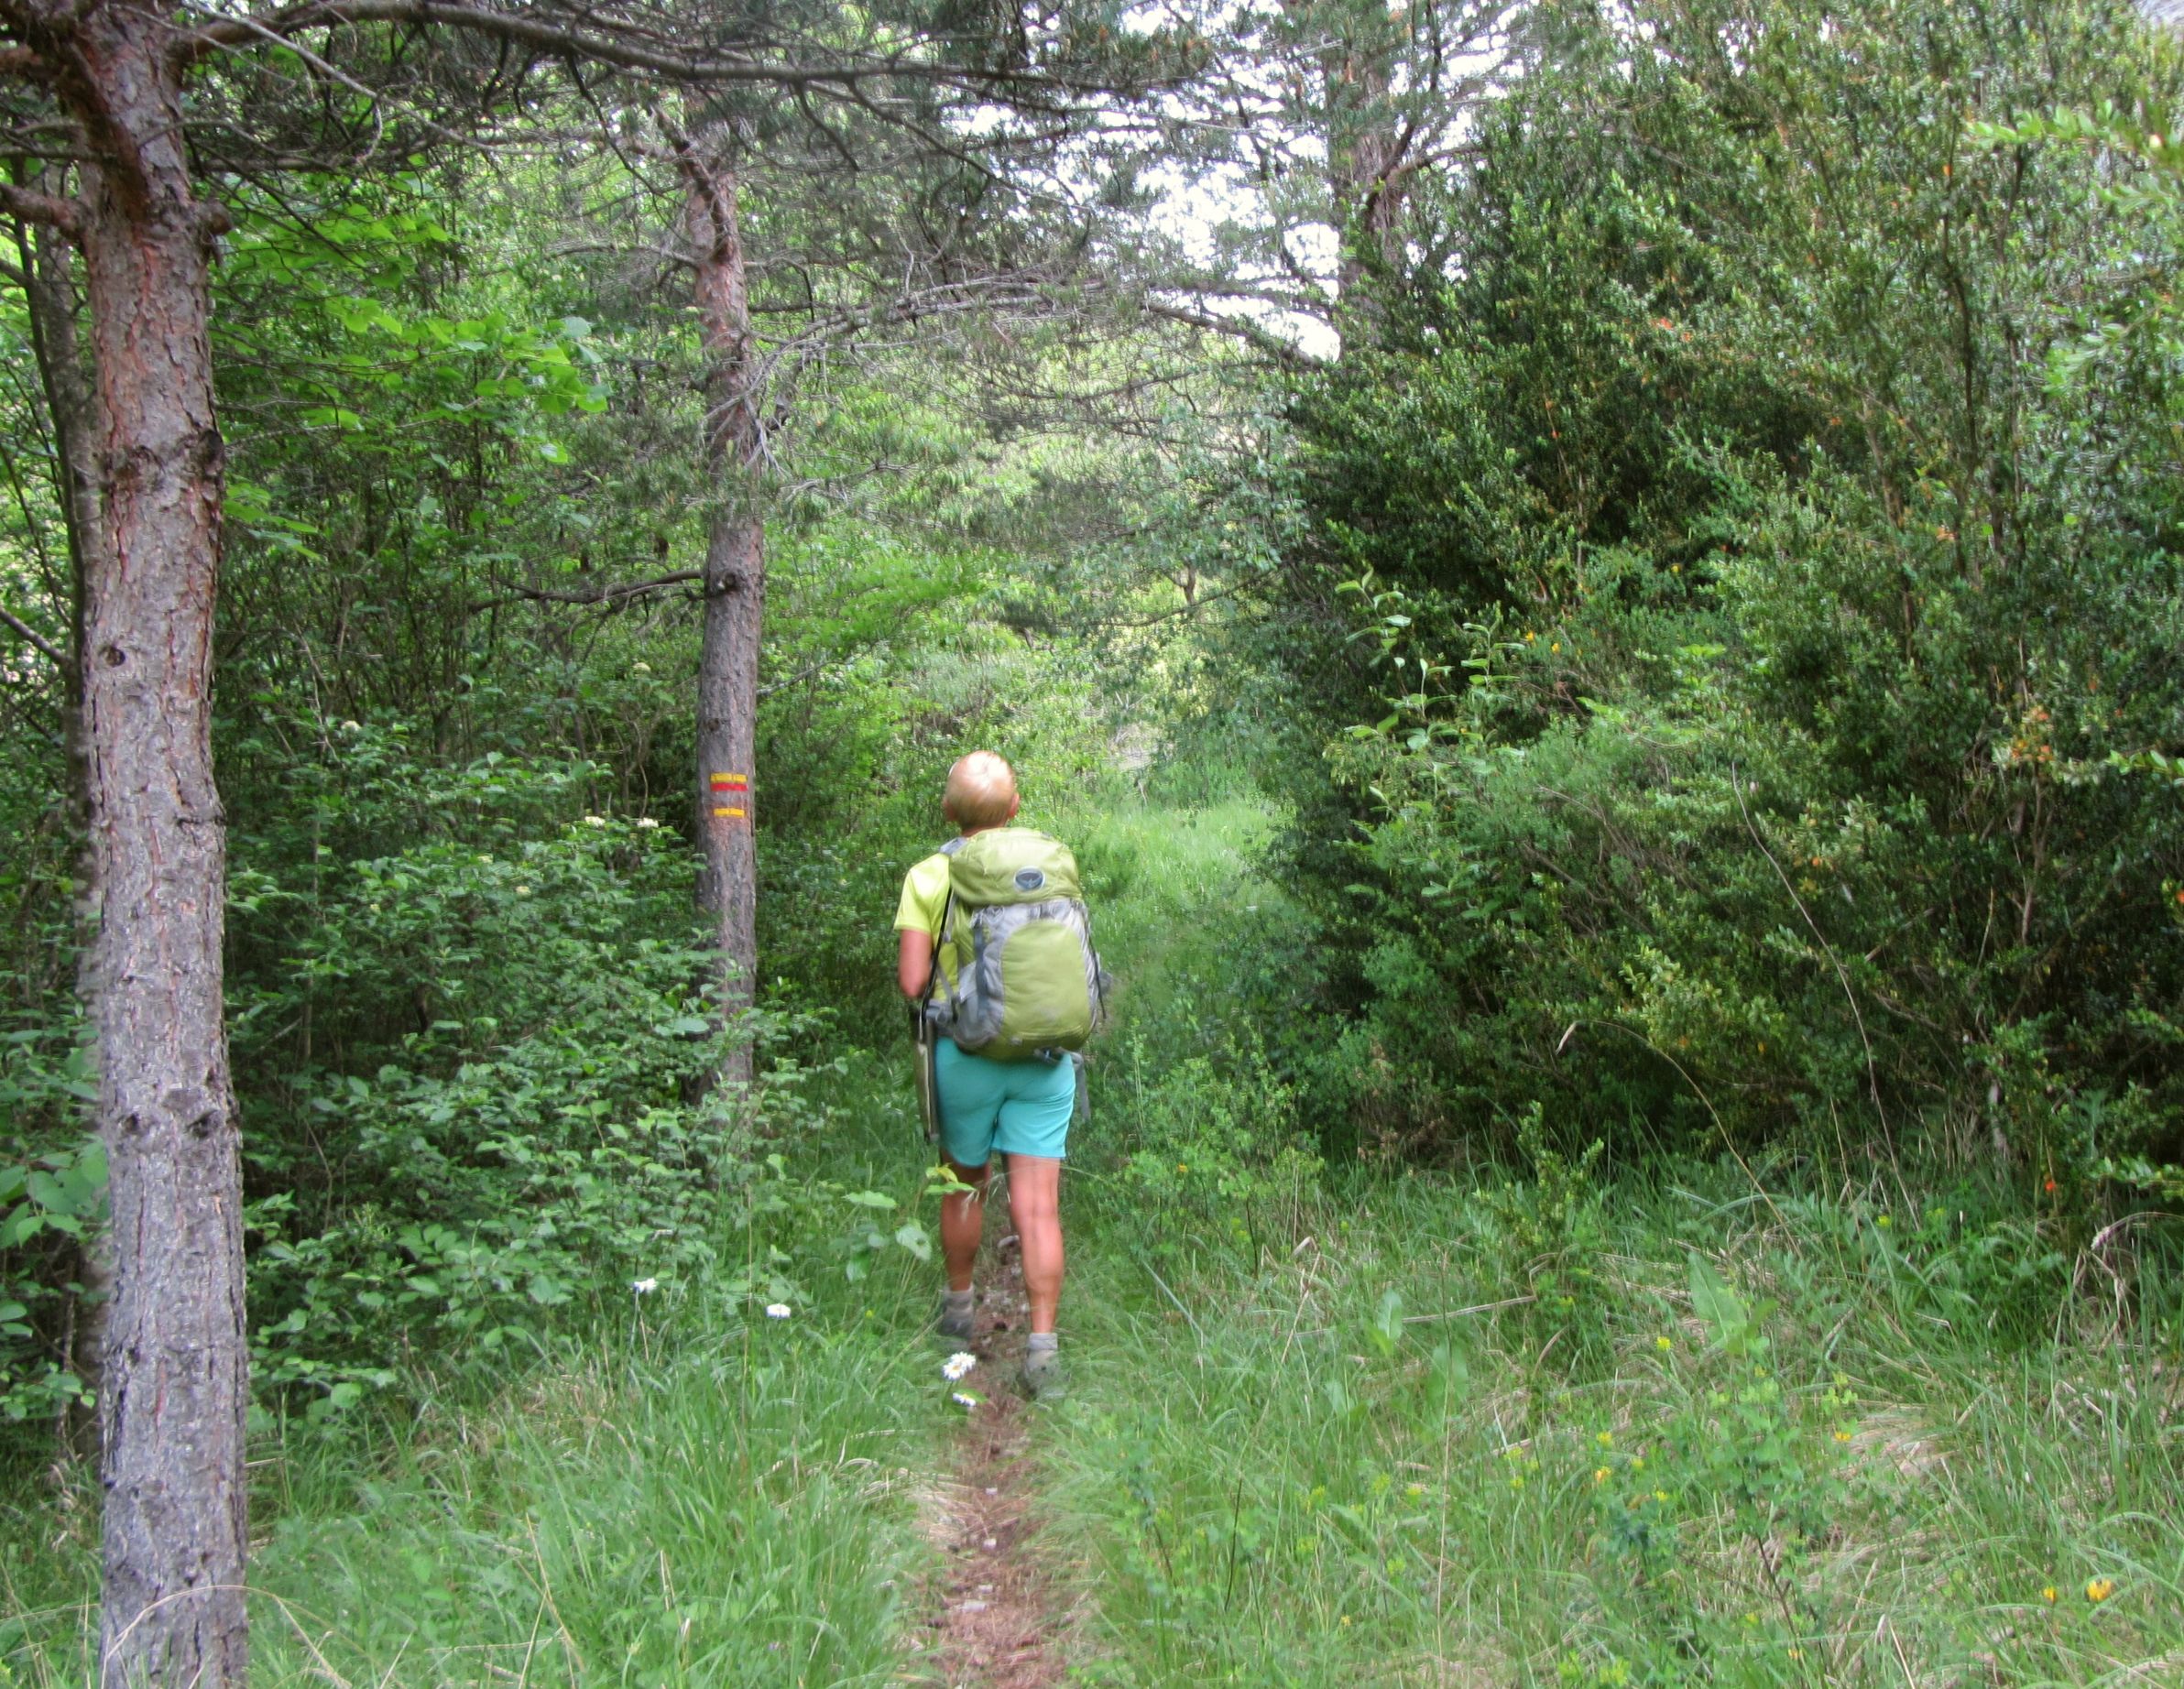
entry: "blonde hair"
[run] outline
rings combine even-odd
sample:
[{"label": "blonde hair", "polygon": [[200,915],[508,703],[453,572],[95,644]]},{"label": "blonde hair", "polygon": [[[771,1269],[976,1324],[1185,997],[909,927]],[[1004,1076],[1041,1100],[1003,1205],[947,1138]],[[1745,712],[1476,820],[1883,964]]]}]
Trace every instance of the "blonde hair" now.
[{"label": "blonde hair", "polygon": [[963,757],[949,769],[943,804],[944,815],[964,832],[1000,826],[1011,819],[1017,807],[1018,790],[1015,774],[1010,764],[996,753],[980,750]]}]

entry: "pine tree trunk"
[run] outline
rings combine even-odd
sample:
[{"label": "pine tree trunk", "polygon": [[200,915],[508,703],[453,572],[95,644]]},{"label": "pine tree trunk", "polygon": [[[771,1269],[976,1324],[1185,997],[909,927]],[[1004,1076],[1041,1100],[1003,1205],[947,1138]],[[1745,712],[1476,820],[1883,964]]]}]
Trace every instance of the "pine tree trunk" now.
[{"label": "pine tree trunk", "polygon": [[[735,171],[719,158],[685,145],[680,149],[695,261],[695,294],[706,365],[705,451],[715,494],[704,572],[703,625],[697,694],[697,829],[704,853],[699,899],[716,927],[724,1013],[737,1017],[752,1003],[757,970],[754,748],[765,572],[765,534],[758,494],[761,449],[755,391],[759,378],[750,331]],[[749,1043],[738,1041],[721,1077],[731,1084],[748,1084],[752,1071]]]},{"label": "pine tree trunk", "polygon": [[83,659],[90,829],[100,921],[91,975],[99,1069],[99,1124],[109,1155],[115,1275],[102,1389],[104,1589],[100,1679],[107,1684],[242,1689],[246,1667],[244,1438],[246,1385],[239,1154],[221,996],[225,831],[211,757],[212,619],[221,538],[224,451],[214,415],[209,338],[209,250],[221,219],[192,194],[182,146],[180,77],[162,13],[109,5],[82,17],[75,40],[85,87],[72,90],[96,161],[84,167],[82,231],[97,393],[100,528],[88,561]]},{"label": "pine tree trunk", "polygon": [[1355,296],[1365,268],[1352,242],[1352,223],[1359,219],[1380,261],[1392,267],[1399,265],[1403,255],[1401,212],[1406,191],[1402,174],[1403,138],[1398,120],[1386,107],[1393,81],[1395,43],[1391,36],[1349,43],[1327,84],[1330,127],[1327,171],[1337,225],[1344,243],[1338,267],[1338,299],[1346,309],[1357,302]]}]

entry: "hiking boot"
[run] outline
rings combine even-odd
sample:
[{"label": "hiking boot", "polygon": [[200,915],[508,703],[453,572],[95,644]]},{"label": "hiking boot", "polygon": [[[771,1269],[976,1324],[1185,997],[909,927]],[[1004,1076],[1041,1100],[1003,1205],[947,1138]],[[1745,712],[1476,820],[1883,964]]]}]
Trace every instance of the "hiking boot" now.
[{"label": "hiking boot", "polygon": [[1027,1352],[1020,1374],[1020,1383],[1024,1394],[1032,1400],[1042,1402],[1058,1401],[1066,1395],[1067,1382],[1065,1373],[1058,1349]]},{"label": "hiking boot", "polygon": [[958,1312],[952,1312],[945,1296],[934,1324],[934,1332],[939,1336],[951,1341],[967,1344],[974,1336],[975,1310],[968,1306]]}]

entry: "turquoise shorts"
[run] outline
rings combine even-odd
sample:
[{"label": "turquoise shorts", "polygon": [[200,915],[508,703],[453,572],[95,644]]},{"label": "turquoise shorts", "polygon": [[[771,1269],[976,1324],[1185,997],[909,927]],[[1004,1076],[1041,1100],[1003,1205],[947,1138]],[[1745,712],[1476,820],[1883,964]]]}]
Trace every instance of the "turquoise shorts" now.
[{"label": "turquoise shorts", "polygon": [[942,1037],[935,1050],[943,1146],[955,1164],[970,1170],[985,1166],[995,1151],[1063,1160],[1076,1098],[1076,1063],[1069,1059],[1000,1062],[961,1051],[951,1039]]}]

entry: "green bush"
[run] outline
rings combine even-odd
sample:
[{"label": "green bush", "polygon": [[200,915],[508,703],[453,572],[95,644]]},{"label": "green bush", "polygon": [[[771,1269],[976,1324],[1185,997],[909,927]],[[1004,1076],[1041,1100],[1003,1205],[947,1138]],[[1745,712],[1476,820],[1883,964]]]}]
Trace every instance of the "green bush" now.
[{"label": "green bush", "polygon": [[1332,726],[1331,794],[1305,804],[1290,854],[1292,884],[1327,926],[1334,998],[1351,1017],[1314,1091],[1363,1148],[1421,1155],[1504,1139],[1517,1102],[1541,1098],[1559,1128],[1622,1162],[1677,1144],[1790,1144],[1856,1179],[1918,1161],[1977,1166],[2084,1215],[2102,1168],[2151,1171],[2180,1150],[2179,791],[2169,758],[2184,723],[2170,361],[2098,325],[2126,310],[2179,223],[2134,212],[2135,157],[1980,139],[1966,120],[2138,93],[2157,114],[2178,69],[2122,5],[2014,6],[1979,16],[1915,0],[1840,18],[1788,5],[1642,6],[1634,17],[1558,12],[1544,62],[1485,121],[1476,169],[1447,181],[1434,212],[1464,267],[1387,279],[1384,314],[1335,368],[1296,388],[1297,493],[1314,519],[1298,575],[1349,607],[1347,659],[1317,669],[1312,694]]},{"label": "green bush", "polygon": [[235,1050],[244,1114],[254,1341],[260,1385],[325,1412],[390,1381],[413,1356],[457,1347],[474,1356],[538,1340],[559,1309],[617,1304],[636,1278],[676,1279],[712,1260],[715,1184],[739,1143],[704,1096],[725,1051],[693,909],[691,859],[676,834],[650,822],[586,811],[603,771],[584,762],[490,755],[458,768],[419,755],[401,726],[343,726],[322,759],[289,767],[289,802],[238,839],[233,902]]}]

